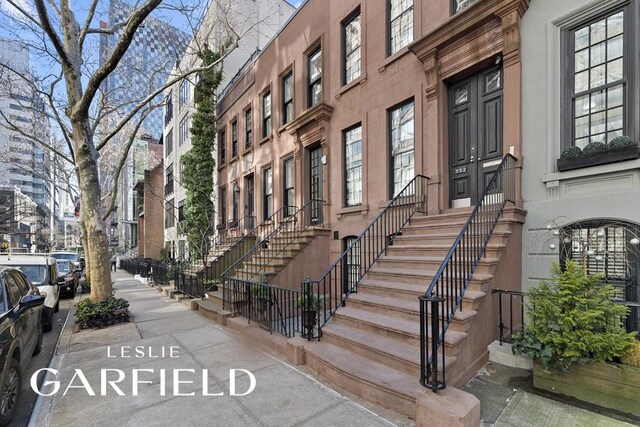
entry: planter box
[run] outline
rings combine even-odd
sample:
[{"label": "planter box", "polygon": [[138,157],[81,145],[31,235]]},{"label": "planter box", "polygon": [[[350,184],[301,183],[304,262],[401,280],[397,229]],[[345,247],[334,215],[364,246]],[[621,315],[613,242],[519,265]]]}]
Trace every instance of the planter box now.
[{"label": "planter box", "polygon": [[533,372],[533,387],[555,393],[573,397],[579,400],[608,408],[635,415],[640,417],[640,368],[611,363],[589,363],[585,365],[572,365],[569,371],[565,373],[557,373],[545,372],[541,364],[535,362]]},{"label": "planter box", "polygon": [[557,166],[559,171],[565,171],[587,167],[629,160],[638,158],[640,153],[638,146],[636,145],[617,149],[604,151],[590,154],[575,158],[562,158],[557,160]]}]

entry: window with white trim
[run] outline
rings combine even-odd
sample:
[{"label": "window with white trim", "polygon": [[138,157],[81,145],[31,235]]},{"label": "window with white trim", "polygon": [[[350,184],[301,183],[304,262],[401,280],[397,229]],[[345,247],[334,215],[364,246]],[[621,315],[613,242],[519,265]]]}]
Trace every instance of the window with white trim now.
[{"label": "window with white trim", "polygon": [[409,44],[413,41],[413,0],[389,0],[389,54],[393,54]]},{"label": "window with white trim", "polygon": [[401,192],[406,185],[414,178],[414,101],[412,100],[398,107],[389,111],[391,154],[391,171],[392,195],[394,196]]},{"label": "window with white trim", "polygon": [[360,125],[344,132],[344,145],[345,161],[344,165],[345,187],[345,200],[346,206],[354,206],[362,204],[362,127]]}]

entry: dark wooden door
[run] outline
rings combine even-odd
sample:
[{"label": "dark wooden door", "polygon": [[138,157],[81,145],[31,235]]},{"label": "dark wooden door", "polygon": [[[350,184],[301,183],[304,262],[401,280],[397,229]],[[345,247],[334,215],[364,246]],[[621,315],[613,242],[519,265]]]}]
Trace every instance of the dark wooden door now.
[{"label": "dark wooden door", "polygon": [[321,160],[322,154],[322,147],[318,147],[310,150],[309,154],[310,158],[309,167],[310,167],[309,174],[309,179],[310,191],[309,191],[311,203],[311,221],[316,223],[321,222],[322,216],[322,203],[320,202],[323,198],[323,188],[322,164]]},{"label": "dark wooden door", "polygon": [[245,213],[247,217],[244,226],[246,228],[253,229],[254,225],[255,211],[255,198],[254,179],[254,175],[250,173],[245,179],[246,181],[245,186],[246,190]]},{"label": "dark wooden door", "polygon": [[492,174],[499,166],[502,155],[502,72],[500,67],[492,67],[450,85],[449,90],[449,165],[451,206],[456,207],[473,205],[477,202]]}]

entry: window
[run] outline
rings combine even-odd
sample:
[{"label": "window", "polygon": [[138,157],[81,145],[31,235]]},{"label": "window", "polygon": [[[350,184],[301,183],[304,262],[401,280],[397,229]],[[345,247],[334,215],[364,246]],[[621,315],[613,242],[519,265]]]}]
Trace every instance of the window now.
[{"label": "window", "polygon": [[249,109],[245,111],[245,149],[249,149],[252,145],[252,111],[253,110]]},{"label": "window", "polygon": [[225,187],[220,187],[219,190],[219,205],[220,219],[220,223],[226,226],[227,215],[226,206],[226,200],[227,196]]},{"label": "window", "polygon": [[186,241],[184,240],[180,240],[178,243],[178,257],[180,261],[185,261],[186,259]]},{"label": "window", "polygon": [[477,0],[452,0],[452,13],[455,14],[461,11],[471,5],[475,3]]},{"label": "window", "polygon": [[345,181],[345,201],[347,206],[353,206],[362,204],[362,128],[359,124],[357,127],[348,130],[344,133],[345,155],[344,171]]},{"label": "window", "polygon": [[232,158],[237,156],[238,152],[238,131],[237,120],[233,120],[231,127],[232,133],[232,143],[231,152]]},{"label": "window", "polygon": [[320,47],[319,47],[308,56],[308,107],[312,107],[322,100],[322,52]]},{"label": "window", "polygon": [[394,54],[413,41],[413,0],[389,0],[389,32],[390,36],[389,43],[389,54]]},{"label": "window", "polygon": [[282,78],[282,103],[283,101],[282,110],[282,123],[283,125],[287,123],[293,119],[293,72],[291,71]]},{"label": "window", "polygon": [[169,228],[174,226],[175,224],[174,200],[175,199],[169,199],[165,204],[165,228]]},{"label": "window", "polygon": [[262,96],[262,137],[265,138],[271,134],[271,95],[269,91]]},{"label": "window", "polygon": [[166,137],[164,143],[165,144],[166,156],[170,155],[172,153],[173,149],[173,129],[172,129],[167,132]]},{"label": "window", "polygon": [[232,220],[236,225],[238,220],[239,214],[239,206],[240,188],[237,183],[233,183],[232,202]]},{"label": "window", "polygon": [[189,121],[189,117],[187,114],[181,121],[179,127],[179,146],[181,146],[188,140],[189,136],[189,130],[190,126]]},{"label": "window", "polygon": [[166,177],[165,192],[165,196],[170,194],[173,193],[174,189],[174,167],[172,163],[170,166],[166,168]]},{"label": "window", "polygon": [[264,169],[263,174],[263,220],[269,219],[273,214],[273,191],[272,172],[272,168],[270,167]]},{"label": "window", "polygon": [[360,278],[361,261],[360,260],[361,256],[360,251],[360,242],[356,236],[349,236],[344,238],[344,250],[351,248],[349,252],[346,255],[346,266],[344,274],[344,284],[343,289],[344,293],[350,293],[356,291],[356,286]]},{"label": "window", "polygon": [[619,220],[600,219],[576,223],[560,229],[560,263],[564,266],[565,260],[572,259],[584,267],[588,275],[602,274],[604,281],[615,288],[614,300],[631,303],[629,316],[625,319],[628,332],[640,331],[640,307],[633,305],[640,302],[640,281],[639,277],[640,257],[639,245],[640,229],[638,225]]},{"label": "window", "polygon": [[170,91],[164,101],[165,101],[165,125],[167,125],[172,120],[173,116],[173,103],[172,92]]},{"label": "window", "polygon": [[221,166],[225,164],[226,160],[226,133],[223,129],[222,131],[220,131],[218,135],[219,161],[219,165]]},{"label": "window", "polygon": [[184,79],[180,84],[179,91],[179,109],[180,111],[189,100],[189,84],[188,80]]},{"label": "window", "polygon": [[181,223],[185,220],[184,213],[185,200],[184,199],[178,202],[178,222]]},{"label": "window", "polygon": [[565,83],[566,89],[569,93],[570,104],[565,111],[571,111],[571,122],[567,124],[567,131],[572,136],[567,136],[565,146],[573,145],[583,148],[590,142],[608,143],[615,137],[624,135],[628,128],[625,117],[629,117],[628,87],[629,75],[625,51],[632,42],[633,37],[628,37],[624,32],[627,9],[616,11],[581,24],[568,31],[568,42],[570,53],[562,56],[569,61],[570,72]]},{"label": "window", "polygon": [[14,307],[19,304],[21,298],[21,294],[17,284],[14,279],[12,275],[7,273],[5,276],[5,282],[8,288],[9,293],[8,294],[10,304]]},{"label": "window", "polygon": [[[294,164],[294,160],[292,157],[287,159],[283,163],[283,187],[284,192],[283,203],[284,206],[294,206],[295,200],[295,187]],[[288,208],[289,214],[293,214],[292,210],[293,208],[289,209]]]},{"label": "window", "polygon": [[347,84],[360,76],[361,72],[361,17],[360,12],[358,9],[355,14],[350,17],[343,25],[344,58],[343,61],[343,83]]},{"label": "window", "polygon": [[397,195],[414,177],[414,102],[412,100],[396,108],[391,110],[389,119],[390,125],[391,159],[392,176],[391,177],[393,196]]}]

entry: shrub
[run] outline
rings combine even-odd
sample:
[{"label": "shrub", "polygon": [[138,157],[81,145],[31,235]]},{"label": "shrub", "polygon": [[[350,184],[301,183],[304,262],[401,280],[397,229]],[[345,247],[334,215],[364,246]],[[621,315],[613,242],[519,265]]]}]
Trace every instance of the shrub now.
[{"label": "shrub", "polygon": [[321,303],[319,297],[315,295],[311,295],[309,299],[309,303],[307,303],[307,298],[304,294],[297,298],[297,307],[301,308],[305,310],[308,308],[316,311],[320,309]]},{"label": "shrub", "polygon": [[640,368],[640,341],[636,341],[632,346],[628,348],[621,358],[621,363],[631,366]]},{"label": "shrub", "polygon": [[123,299],[112,296],[105,300],[96,302],[89,298],[82,299],[77,305],[75,314],[82,329],[87,328],[108,326],[113,323],[119,323],[123,321],[128,321],[129,317],[129,303]]},{"label": "shrub", "polygon": [[583,150],[583,154],[586,154],[585,155],[604,151],[608,148],[606,146],[603,142],[593,141],[595,142],[590,142]]},{"label": "shrub", "polygon": [[621,136],[615,138],[609,142],[608,147],[610,149],[615,149],[627,147],[637,145],[630,137],[626,136]]},{"label": "shrub", "polygon": [[571,146],[564,149],[561,155],[561,158],[573,158],[580,157],[582,154],[582,150],[580,147],[576,146]]},{"label": "shrub", "polygon": [[525,354],[542,363],[545,369],[550,367],[565,371],[574,363],[584,363],[590,360],[600,362],[609,361],[624,354],[625,350],[635,342],[635,333],[627,333],[621,323],[628,313],[628,308],[611,301],[615,291],[613,287],[603,282],[601,275],[587,275],[574,261],[567,261],[564,271],[555,263],[552,268],[552,280],[543,281],[526,293],[528,300],[527,306],[530,319],[523,332],[514,336],[513,353],[518,354]]}]

